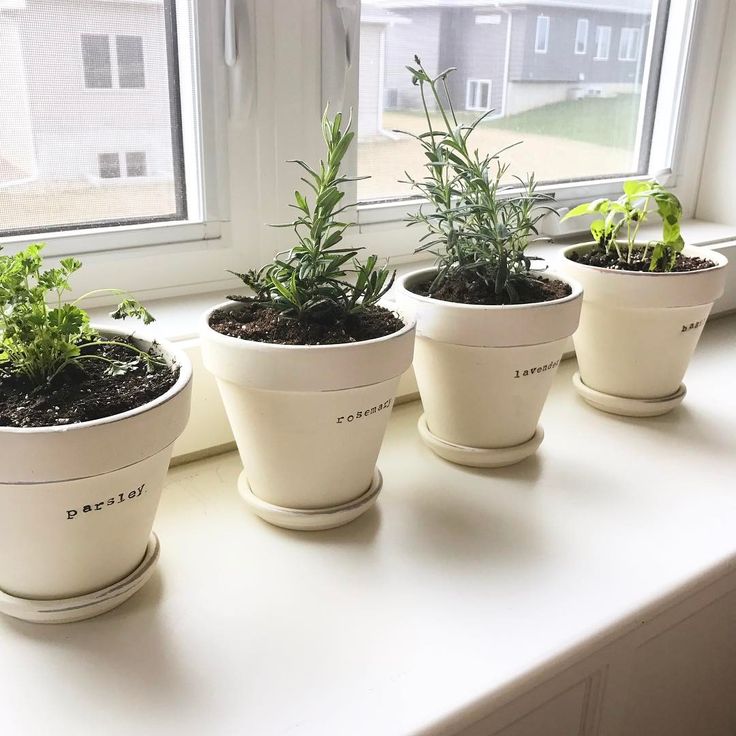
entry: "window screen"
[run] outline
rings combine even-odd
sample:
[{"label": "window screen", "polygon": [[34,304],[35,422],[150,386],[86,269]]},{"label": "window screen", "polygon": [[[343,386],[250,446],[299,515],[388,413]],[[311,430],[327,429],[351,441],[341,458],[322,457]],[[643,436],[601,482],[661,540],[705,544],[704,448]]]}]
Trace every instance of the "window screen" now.
[{"label": "window screen", "polygon": [[189,39],[177,39],[173,0],[150,0],[146,2],[102,2],[98,0],[32,0],[0,7],[0,236],[71,229],[186,219],[186,207],[176,42],[189,43]]},{"label": "window screen", "polygon": [[480,151],[495,152],[521,141],[503,154],[513,173],[523,177],[533,170],[542,183],[582,181],[647,173],[668,5],[664,0],[583,0],[572,2],[528,2],[516,0],[363,0],[361,7],[358,142],[358,175],[372,177],[358,183],[358,200],[365,202],[399,199],[411,195],[409,186],[400,182],[404,171],[421,178],[424,163],[419,145],[406,133],[418,135],[427,129],[418,88],[412,85],[406,68],[417,54],[431,75],[453,66],[448,87],[460,122],[477,119],[480,111],[493,110],[472,135]]},{"label": "window screen", "polygon": [[117,62],[120,88],[145,88],[145,81],[143,47],[142,38],[138,36],[116,36]]},{"label": "window screen", "polygon": [[105,35],[82,34],[81,38],[85,85],[88,88],[110,88],[112,85],[111,60],[109,46],[109,37]]},{"label": "window screen", "polygon": [[102,153],[98,155],[99,171],[100,178],[120,178],[120,164],[119,155],[116,153]]}]

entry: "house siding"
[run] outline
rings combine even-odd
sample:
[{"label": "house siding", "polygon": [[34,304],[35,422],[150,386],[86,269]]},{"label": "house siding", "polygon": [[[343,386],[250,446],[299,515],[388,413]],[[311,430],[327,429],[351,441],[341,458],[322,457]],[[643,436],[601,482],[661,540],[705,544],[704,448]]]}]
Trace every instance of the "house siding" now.
[{"label": "house siding", "polygon": [[499,24],[477,24],[475,19],[477,14],[470,9],[461,9],[454,12],[444,13],[442,21],[440,64],[441,68],[456,67],[457,71],[448,77],[448,86],[456,107],[460,109],[465,109],[467,79],[490,79],[492,83],[491,96],[491,108],[498,114],[502,113],[504,94],[504,77],[506,56],[507,16],[502,13],[483,13],[483,15],[497,15],[501,18]]},{"label": "house siding", "polygon": [[[531,7],[515,13],[512,29],[510,79],[514,82],[584,82],[594,84],[620,84],[627,83],[633,86],[640,83],[644,65],[635,61],[621,61],[617,58],[622,27],[642,28],[643,38],[648,31],[649,17],[638,14],[615,13],[596,10],[582,10],[563,8],[546,9],[542,7]],[[536,19],[539,14],[550,16],[549,44],[547,53],[535,54]],[[607,60],[596,60],[595,34],[597,26],[611,26],[610,54]],[[575,44],[577,21],[580,17],[589,19],[588,40],[585,54],[575,54]]]},{"label": "house siding", "polygon": [[385,79],[384,83],[385,105],[386,109],[421,109],[421,98],[418,88],[412,85],[406,66],[414,63],[413,58],[418,53],[423,64],[430,74],[435,74],[440,70],[441,26],[441,10],[437,8],[400,10],[400,15],[410,22],[394,25],[387,30],[385,48]]}]

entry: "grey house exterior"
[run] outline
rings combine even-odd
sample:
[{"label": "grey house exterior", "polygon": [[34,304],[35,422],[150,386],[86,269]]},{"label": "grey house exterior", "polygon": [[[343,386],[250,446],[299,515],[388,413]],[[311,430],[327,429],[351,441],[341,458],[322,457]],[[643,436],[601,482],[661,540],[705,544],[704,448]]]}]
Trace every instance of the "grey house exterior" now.
[{"label": "grey house exterior", "polygon": [[364,8],[378,8],[400,19],[385,30],[382,46],[384,72],[379,86],[361,77],[361,98],[376,94],[383,109],[418,109],[421,105],[418,90],[410,84],[406,67],[417,53],[429,71],[435,73],[447,67],[458,67],[450,78],[451,93],[458,108],[476,111],[493,110],[495,116],[510,115],[559,101],[586,96],[610,96],[638,91],[642,82],[646,40],[649,32],[651,0],[629,0],[626,11],[617,8],[614,0],[531,0],[525,2],[506,0],[457,0],[364,0]]},{"label": "grey house exterior", "polygon": [[167,65],[161,39],[165,39],[163,0],[27,0],[0,0],[0,94],[3,110],[0,119],[0,186],[33,181],[125,180],[143,177],[171,178],[173,170]]}]

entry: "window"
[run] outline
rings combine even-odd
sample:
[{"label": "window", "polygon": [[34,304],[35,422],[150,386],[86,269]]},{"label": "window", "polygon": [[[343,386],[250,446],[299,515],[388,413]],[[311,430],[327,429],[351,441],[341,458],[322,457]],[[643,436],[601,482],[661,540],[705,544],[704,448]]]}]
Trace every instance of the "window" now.
[{"label": "window", "polygon": [[583,18],[577,20],[575,43],[575,55],[587,54],[587,44],[589,27],[589,23],[588,19],[581,19]]},{"label": "window", "polygon": [[[87,0],[59,4],[50,0],[38,0],[8,12],[0,10],[0,68],[12,70],[11,74],[0,73],[0,97],[3,101],[3,115],[15,121],[13,126],[0,125],[0,161],[9,160],[17,177],[25,173],[23,186],[0,187],[0,239],[32,232],[36,234],[66,230],[187,220],[189,206],[184,158],[184,133],[180,120],[180,70],[174,31],[174,0],[140,3],[103,3]],[[80,51],[69,49],[64,41],[68,33],[81,40],[81,64],[76,63]],[[157,178],[147,177],[147,155],[156,157]],[[132,105],[130,90],[143,88],[148,80],[151,88]],[[70,94],[82,70],[85,95]],[[139,180],[123,188],[111,180],[126,177]],[[149,67],[144,71],[144,47],[151,56]],[[39,31],[45,40],[43,54],[38,53]],[[105,34],[85,32],[91,27],[107,29]],[[190,200],[196,196],[195,168],[189,178],[195,189]],[[183,28],[178,40],[183,47],[187,41]],[[146,141],[146,152],[141,151],[141,141]]]},{"label": "window", "polygon": [[98,155],[98,162],[99,176],[104,179],[117,178],[121,176],[119,155],[116,153],[102,153]]},{"label": "window", "polygon": [[491,97],[492,81],[489,79],[484,80],[474,79],[468,79],[466,86],[466,102],[465,106],[466,110],[481,111],[487,111],[491,109]]},{"label": "window", "polygon": [[145,81],[142,38],[138,36],[117,35],[116,40],[117,61],[119,84],[119,88],[145,88]]},{"label": "window", "polygon": [[536,22],[535,49],[535,53],[540,54],[547,54],[549,39],[550,19],[548,16],[538,15]]},{"label": "window", "polygon": [[596,53],[594,59],[597,60],[608,60],[610,51],[611,33],[611,26],[598,26],[596,29]]},{"label": "window", "polygon": [[[404,132],[416,135],[427,129],[421,114],[421,99],[405,68],[416,52],[432,74],[455,66],[449,78],[449,91],[464,123],[493,108],[493,114],[482,121],[472,135],[480,150],[491,152],[510,146],[504,155],[513,172],[523,176],[532,170],[543,184],[599,181],[608,177],[641,175],[650,169],[650,146],[658,106],[653,103],[663,58],[668,0],[621,0],[604,15],[618,21],[618,28],[635,14],[651,36],[641,47],[650,49],[647,62],[635,65],[616,59],[611,47],[613,24],[596,26],[594,17],[577,17],[565,6],[539,14],[532,5],[497,14],[500,23],[478,23],[478,15],[468,12],[468,0],[362,0],[363,21],[358,25],[363,53],[370,53],[371,65],[363,65],[359,79],[360,103],[370,114],[358,114],[357,176],[370,176],[356,185],[355,197],[367,207],[411,197],[412,189],[401,181],[404,170],[415,178],[422,175],[421,149]],[[548,41],[551,28],[568,39],[559,43]],[[582,67],[573,52],[584,52],[590,61]],[[339,61],[325,60],[325,67],[335,67]],[[342,93],[342,80],[335,87]]]},{"label": "window", "polygon": [[126,173],[127,177],[143,177],[147,176],[147,171],[146,152],[126,152]]},{"label": "window", "polygon": [[[421,177],[424,161],[410,134],[427,130],[405,67],[416,52],[432,73],[456,66],[450,89],[461,122],[483,114],[464,106],[495,109],[473,134],[480,151],[490,153],[523,140],[503,154],[513,173],[535,172],[541,188],[555,195],[555,206],[616,193],[623,177],[668,170],[692,213],[698,160],[705,123],[698,122],[709,108],[717,45],[724,35],[724,3],[660,0],[528,3],[457,0],[348,0],[301,3],[245,1],[236,3],[172,0],[103,2],[99,0],[0,2],[0,240],[9,251],[31,240],[46,240],[51,255],[96,253],[76,283],[80,290],[110,281],[109,264],[114,262],[115,285],[141,292],[168,294],[232,289],[226,269],[248,270],[288,244],[288,231],[265,228],[264,223],[286,221],[298,174],[285,158],[318,161],[323,152],[317,120],[329,101],[331,111],[353,109],[357,139],[346,157],[346,173],[372,177],[347,186],[347,201],[357,201],[360,227],[350,230],[351,241],[381,255],[405,256],[415,248],[419,228],[404,228],[402,220],[417,204],[402,172]],[[594,28],[599,22],[612,30],[588,34],[591,54],[609,60],[575,64],[576,23],[583,12]],[[620,27],[638,28],[636,63],[617,59]],[[688,110],[687,135],[683,134],[682,110]],[[226,25],[226,7],[237,17]]]},{"label": "window", "polygon": [[625,28],[621,28],[618,59],[621,61],[637,61],[639,58],[640,28]]},{"label": "window", "polygon": [[111,60],[108,35],[103,35],[82,34],[81,39],[85,86],[89,88],[112,88]]}]

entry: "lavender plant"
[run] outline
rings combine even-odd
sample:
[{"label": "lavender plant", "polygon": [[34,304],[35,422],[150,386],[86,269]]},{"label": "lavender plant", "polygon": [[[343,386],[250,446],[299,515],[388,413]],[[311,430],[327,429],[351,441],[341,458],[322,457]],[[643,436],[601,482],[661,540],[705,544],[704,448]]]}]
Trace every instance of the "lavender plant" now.
[{"label": "lavender plant", "polygon": [[[456,69],[450,68],[433,77],[428,74],[418,57],[414,56],[415,66],[407,66],[413,84],[419,87],[428,130],[418,135],[401,131],[419,141],[426,159],[424,179],[416,179],[406,172],[407,181],[429,203],[409,218],[409,225],[422,224],[427,230],[418,251],[430,251],[436,257],[437,275],[429,287],[429,295],[434,294],[443,283],[457,275],[463,275],[484,285],[503,302],[519,302],[518,286],[532,279],[532,257],[526,254],[527,246],[538,238],[537,223],[551,209],[543,204],[551,198],[539,192],[533,174],[524,180],[514,175],[512,184],[503,184],[510,166],[500,159],[506,149],[484,155],[470,145],[470,137],[477,127],[492,111],[486,112],[469,124],[459,123],[448,88],[447,78]],[[434,127],[429,107],[436,107],[441,119],[439,128]]]}]

